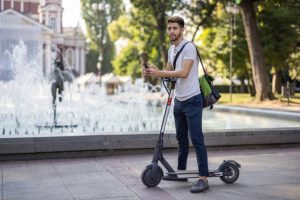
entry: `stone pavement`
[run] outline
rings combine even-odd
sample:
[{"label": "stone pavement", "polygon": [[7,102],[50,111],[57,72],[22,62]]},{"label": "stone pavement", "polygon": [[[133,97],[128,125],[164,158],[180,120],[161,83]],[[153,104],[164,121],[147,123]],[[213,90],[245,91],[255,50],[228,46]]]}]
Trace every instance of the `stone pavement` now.
[{"label": "stone pavement", "polygon": [[[193,194],[189,192],[193,179],[188,182],[175,182],[163,181],[155,188],[148,188],[143,185],[140,179],[141,172],[150,161],[152,157],[152,152],[137,152],[124,155],[107,155],[98,157],[84,158],[52,159],[25,161],[12,161],[0,163],[1,176],[0,189],[0,195],[2,200],[100,200],[104,199],[115,200],[137,200],[141,199],[146,200],[191,200],[195,199],[208,200],[216,200],[220,199],[225,200],[283,200],[287,199],[300,200],[300,145],[292,147],[272,147],[261,149],[247,149],[243,148],[227,149],[209,149],[209,164],[212,169],[217,168],[223,159],[232,159],[237,161],[242,165],[240,177],[235,184],[225,184],[218,178],[213,178],[209,179],[210,187],[209,191],[201,194]],[[175,167],[177,154],[174,149],[164,154],[166,158]],[[190,152],[189,169],[195,168],[196,162],[194,152]]]}]

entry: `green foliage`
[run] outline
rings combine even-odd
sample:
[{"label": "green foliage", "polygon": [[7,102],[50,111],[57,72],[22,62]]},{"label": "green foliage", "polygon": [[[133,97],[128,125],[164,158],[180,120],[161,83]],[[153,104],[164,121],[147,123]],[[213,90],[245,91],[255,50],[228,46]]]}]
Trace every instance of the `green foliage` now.
[{"label": "green foliage", "polygon": [[121,50],[120,55],[122,56],[118,56],[113,60],[114,72],[115,74],[122,75],[132,75],[138,73],[136,74],[141,75],[141,68],[139,62],[139,52],[137,48],[133,43],[129,43],[126,47]]},{"label": "green foliage", "polygon": [[294,79],[300,80],[300,50],[299,50],[296,52],[291,54],[289,58],[288,58],[289,74],[291,77],[291,79],[296,80]]},{"label": "green foliage", "polygon": [[[114,50],[114,46],[107,32],[107,27],[109,23],[113,20],[117,19],[120,14],[121,14],[123,9],[123,5],[121,0],[106,0],[105,3],[110,6],[103,7],[103,10],[93,8],[93,5],[96,5],[102,2],[102,0],[81,0],[81,7],[83,18],[85,21],[87,28],[87,36],[90,42],[91,42],[90,47],[90,55],[94,55],[96,50],[99,56],[101,54],[103,58],[101,64],[102,68],[101,69],[102,73],[112,72],[112,66],[111,61],[115,54]],[[88,65],[89,70],[93,71],[97,71],[96,67],[98,61],[92,63],[88,61]]]},{"label": "green foliage", "polygon": [[[201,54],[205,61],[206,66],[214,75],[223,76],[223,78],[229,78],[229,65],[230,43],[230,32],[229,15],[225,11],[224,6],[220,3],[219,3],[214,14],[212,15],[213,19],[209,27],[206,27],[202,32],[196,39],[196,41],[199,45],[201,52]],[[246,78],[251,71],[249,64],[249,56],[242,23],[240,16],[236,16],[236,28],[234,31],[235,34],[233,40],[233,61],[232,70],[233,76],[240,78]]]},{"label": "green foliage", "polygon": [[[112,22],[108,27],[108,31],[110,36],[114,42],[118,42],[122,41],[128,43],[117,55],[112,62],[115,73],[119,75],[128,75],[132,76],[133,80],[137,77],[141,77],[141,68],[139,60],[139,53],[143,52],[147,52],[149,57],[149,61],[153,63],[158,66],[162,67],[161,56],[159,52],[159,47],[160,43],[158,39],[158,31],[150,27],[155,27],[155,23],[153,18],[149,14],[135,8],[132,8],[129,14],[125,15],[121,15],[118,19]],[[141,26],[140,22],[141,23],[147,23],[149,26]],[[142,20],[147,19],[149,20]]]},{"label": "green foliage", "polygon": [[[146,1],[142,0],[131,0],[131,2],[138,11],[132,13],[132,18],[139,27],[142,27],[142,31],[151,35],[155,36],[157,41],[161,58],[161,62],[163,63],[161,68],[165,67],[167,63],[167,38],[166,31],[167,23],[166,25],[167,19],[167,13],[173,10],[176,2],[177,1],[171,0],[160,1],[156,0],[150,0]],[[141,40],[143,36],[144,37],[141,32]],[[148,38],[151,39],[153,38]]]},{"label": "green foliage", "polygon": [[[299,51],[296,46],[300,44],[299,29],[300,19],[294,16],[300,16],[299,2],[298,4],[293,0],[286,1],[270,1],[258,2],[257,17],[265,59],[267,66],[279,69],[290,67],[290,74],[294,77],[299,77],[299,61]],[[229,77],[230,30],[229,17],[225,11],[224,4],[218,3],[209,25],[201,33],[196,39],[196,43],[199,43],[201,54],[205,61],[206,67],[210,68],[214,75],[221,75],[224,77]],[[240,15],[236,15],[236,25],[235,36],[233,39],[233,76],[240,78],[247,78],[251,74],[251,70],[248,49],[243,28],[243,24]]]},{"label": "green foliage", "polygon": [[[118,55],[113,62],[114,72],[121,74],[128,74],[135,72],[135,70],[130,70],[120,69],[128,66],[132,69],[136,64],[137,60],[128,60],[127,56],[130,56],[125,52],[130,52],[130,47],[132,52],[138,51],[139,53],[147,51],[150,61],[161,69],[165,67],[166,61],[167,49],[169,45],[169,41],[166,33],[167,17],[168,15],[172,15],[175,11],[180,11],[182,14],[182,9],[187,14],[190,22],[192,22],[196,19],[199,20],[199,13],[203,17],[211,4],[200,1],[193,1],[194,6],[190,6],[182,1],[169,0],[165,1],[149,0],[150,1],[136,0],[131,0],[133,7],[128,14],[124,14],[110,24],[108,28],[109,34],[113,41],[124,40],[130,41],[131,44],[126,46],[126,49],[120,53]],[[200,3],[202,7],[196,7]],[[134,73],[135,75],[140,73]]]},{"label": "green foliage", "polygon": [[192,1],[188,3],[184,3],[184,1],[177,1],[175,5],[176,5],[176,10],[174,11],[179,11],[189,20],[186,20],[187,24],[187,26],[192,27],[191,30],[192,37],[191,39],[193,42],[200,28],[206,27],[211,25],[213,19],[212,15],[215,10],[217,3],[221,0],[211,0],[207,1],[199,0],[190,0]]},{"label": "green foliage", "polygon": [[97,51],[94,49],[90,49],[86,57],[86,68],[87,66],[86,72],[89,73],[87,72],[92,72],[97,73],[97,70],[96,65],[98,61],[98,57],[99,55],[98,51]]},{"label": "green foliage", "polygon": [[261,33],[261,38],[264,52],[265,60],[267,66],[272,67],[277,70],[282,69],[287,67],[287,60],[290,56],[295,50],[297,46],[296,40],[299,38],[299,28],[298,31],[295,27],[300,25],[299,18],[295,17],[300,14],[299,8],[295,9],[294,4],[289,6],[289,1],[278,3],[267,1],[260,4],[261,9],[258,13],[258,19],[259,29]]},{"label": "green foliage", "polygon": [[[165,62],[165,54],[169,45],[169,41],[166,32],[166,21],[168,16],[175,14],[180,14],[184,16],[187,23],[187,27],[190,31],[187,40],[191,36],[199,29],[200,34],[196,36],[195,42],[198,46],[206,67],[211,71],[214,76],[218,75],[229,78],[230,30],[229,14],[225,12],[225,6],[228,1],[214,0],[205,1],[199,0],[192,0],[189,4],[184,1],[170,0],[163,1],[153,0],[146,1],[140,0],[131,0],[132,6],[131,10],[127,13],[123,12],[123,5],[121,0],[106,0],[111,6],[110,16],[111,20],[104,19],[102,15],[92,10],[92,4],[101,2],[101,0],[81,0],[84,20],[86,21],[88,37],[91,42],[91,51],[88,55],[88,71],[95,71],[97,62],[96,55],[103,51],[103,65],[102,72],[108,72],[112,70],[111,62],[112,60],[113,70],[116,74],[123,75],[129,75],[134,78],[141,75],[141,69],[139,61],[139,53],[144,52],[148,53],[150,62],[163,69]],[[299,71],[300,61],[299,48],[300,18],[295,16],[300,16],[300,4],[298,0],[266,0],[264,1],[255,1],[256,14],[266,63],[269,68],[283,69],[289,67],[292,78],[300,78]],[[248,49],[241,17],[238,13],[236,16],[236,29],[234,30],[233,47],[233,76],[241,79],[245,78],[249,80],[251,76],[251,69]],[[115,57],[115,51],[113,43],[127,40],[128,44]],[[100,42],[106,36],[106,43],[101,47]],[[231,2],[240,3],[243,1],[231,0]]]}]

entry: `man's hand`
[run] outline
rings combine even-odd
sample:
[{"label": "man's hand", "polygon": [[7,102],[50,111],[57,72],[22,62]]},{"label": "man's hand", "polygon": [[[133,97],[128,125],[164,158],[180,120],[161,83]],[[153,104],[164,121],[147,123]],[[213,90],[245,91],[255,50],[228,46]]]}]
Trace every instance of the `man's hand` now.
[{"label": "man's hand", "polygon": [[160,74],[161,70],[160,70],[154,65],[149,65],[149,68],[144,68],[144,76],[149,76],[160,77]]}]

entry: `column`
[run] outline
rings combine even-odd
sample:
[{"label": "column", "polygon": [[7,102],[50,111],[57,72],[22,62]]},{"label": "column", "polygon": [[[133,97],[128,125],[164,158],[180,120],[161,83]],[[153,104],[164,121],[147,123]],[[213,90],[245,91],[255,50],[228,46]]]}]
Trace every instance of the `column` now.
[{"label": "column", "polygon": [[4,0],[1,0],[1,11],[4,10]]},{"label": "column", "polygon": [[20,2],[21,6],[21,12],[24,12],[24,0],[21,0],[21,4]]},{"label": "column", "polygon": [[83,46],[81,49],[81,73],[82,75],[85,74],[85,51]]},{"label": "column", "polygon": [[75,54],[75,68],[78,73],[80,73],[80,67],[79,64],[80,66],[79,59],[79,55],[80,57],[79,53],[79,49],[76,45]]},{"label": "column", "polygon": [[39,55],[38,60],[38,62],[41,67],[42,65],[42,69],[41,69],[43,76],[44,74],[44,70],[43,72],[44,68],[43,70],[44,67],[44,63],[43,61],[44,59],[44,55],[43,42],[40,42],[39,45],[38,49],[39,48],[38,52],[39,50],[38,57]]},{"label": "column", "polygon": [[11,0],[11,8],[14,8],[14,0]]},{"label": "column", "polygon": [[60,10],[58,13],[57,24],[56,23],[57,28],[58,29],[56,29],[58,33],[61,33],[62,32],[61,28],[62,26],[61,22],[62,24],[62,18]]},{"label": "column", "polygon": [[45,25],[48,26],[49,26],[49,11],[47,9],[46,12],[45,19],[46,17],[45,21]]}]

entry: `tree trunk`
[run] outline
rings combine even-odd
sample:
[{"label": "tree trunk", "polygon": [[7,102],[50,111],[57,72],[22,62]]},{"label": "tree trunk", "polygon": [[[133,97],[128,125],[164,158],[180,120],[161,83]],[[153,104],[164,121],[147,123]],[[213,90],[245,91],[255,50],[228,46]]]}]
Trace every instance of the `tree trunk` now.
[{"label": "tree trunk", "polygon": [[275,94],[280,94],[281,92],[282,79],[281,78],[281,71],[279,71],[275,70],[277,71],[273,74],[272,79],[272,92]]},{"label": "tree trunk", "polygon": [[165,16],[163,16],[158,19],[157,20],[159,30],[160,46],[160,50],[163,66],[163,68],[165,68],[167,64],[168,55],[168,51],[165,44],[166,44],[166,30],[167,26],[166,25],[166,21]]},{"label": "tree trunk", "polygon": [[165,45],[165,32],[164,34],[161,30],[160,33],[160,42],[161,40],[160,46],[160,50],[163,64],[163,68],[165,68],[167,65],[168,53],[167,49]]},{"label": "tree trunk", "polygon": [[241,77],[240,80],[241,83],[240,88],[240,93],[245,93],[246,86],[245,82],[245,78],[243,77]]},{"label": "tree trunk", "polygon": [[250,92],[251,97],[254,97],[255,95],[255,88],[253,83],[254,83],[252,74],[249,74],[248,71],[247,66],[245,66],[245,72],[246,78],[248,82],[247,87],[249,94]]},{"label": "tree trunk", "polygon": [[248,89],[250,93],[251,98],[252,97],[256,96],[255,86],[252,76],[249,80],[248,78]]},{"label": "tree trunk", "polygon": [[254,83],[256,91],[256,101],[263,101],[268,99],[271,100],[275,98],[271,90],[270,84],[268,78],[268,74],[265,66],[262,47],[259,35],[257,26],[255,12],[253,6],[254,0],[243,0],[241,4],[240,3],[240,8],[243,20],[248,47],[249,51],[252,68]]},{"label": "tree trunk", "polygon": [[149,2],[152,9],[153,15],[156,21],[158,30],[159,30],[159,38],[160,42],[159,47],[160,48],[161,60],[163,64],[162,68],[165,68],[167,64],[168,54],[168,52],[166,46],[166,32],[167,26],[166,22],[167,22],[166,10],[166,6],[163,2],[157,2],[154,0],[153,0]]}]

